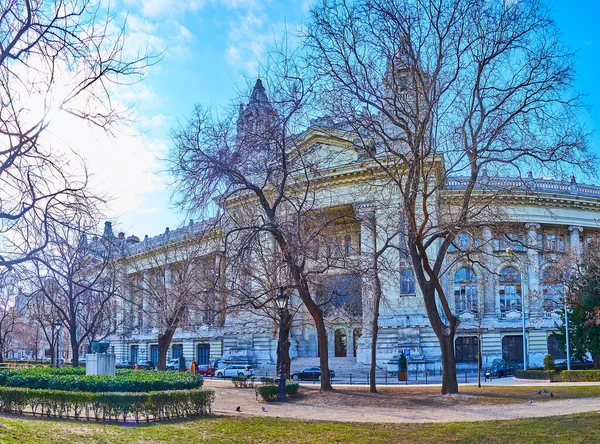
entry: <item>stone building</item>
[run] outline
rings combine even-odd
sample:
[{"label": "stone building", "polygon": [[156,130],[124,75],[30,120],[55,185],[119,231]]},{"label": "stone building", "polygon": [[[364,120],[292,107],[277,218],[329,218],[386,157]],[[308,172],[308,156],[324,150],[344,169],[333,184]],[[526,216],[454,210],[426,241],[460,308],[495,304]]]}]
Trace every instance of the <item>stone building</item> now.
[{"label": "stone building", "polygon": [[[556,312],[561,306],[560,288],[545,284],[543,278],[550,263],[571,251],[580,254],[583,245],[599,233],[600,187],[545,178],[488,176],[484,172],[476,191],[495,190],[500,219],[483,221],[476,227],[458,234],[447,255],[444,277],[445,291],[461,321],[454,343],[458,368],[476,367],[478,343],[480,339],[484,366],[496,358],[523,362],[523,309],[528,347],[528,363],[541,366],[544,354],[550,353],[558,358],[563,356],[553,335],[559,320]],[[344,211],[351,221],[319,247],[323,256],[359,261],[361,257],[374,249],[376,238],[368,224],[382,228],[399,222],[393,210],[402,202],[391,190],[385,204],[378,197],[385,191],[369,189],[375,166],[353,148],[352,136],[325,118],[314,122],[298,138],[299,144],[315,153],[327,152],[328,165],[320,173],[320,182],[326,184],[318,194],[321,211]],[[184,356],[202,363],[225,356],[264,365],[276,361],[277,325],[272,319],[248,308],[232,311],[224,310],[228,298],[215,287],[201,314],[187,316],[173,336],[168,357]],[[378,362],[383,365],[393,356],[407,349],[411,355],[439,367],[441,358],[439,343],[430,325],[409,263],[398,252],[389,254],[388,263],[396,264],[386,270],[383,279],[384,300],[379,316]],[[328,355],[367,364],[370,358],[369,322],[371,318],[369,282],[356,273],[338,269],[326,272],[314,290],[330,298],[332,308],[327,313]],[[121,252],[125,279],[151,271],[150,255],[168,248],[201,257],[207,272],[206,279],[225,270],[224,259],[218,254],[220,241],[217,229],[207,234],[208,223],[191,221],[189,225],[139,242],[135,237],[128,237]],[[156,361],[158,327],[143,309],[148,300],[137,305],[122,302],[119,312],[120,330],[111,340],[118,359],[134,361],[148,359]],[[248,128],[263,128],[275,115],[259,80],[246,107],[241,107],[238,128],[241,133]],[[318,357],[316,330],[300,305],[291,330],[291,353],[293,357]],[[444,180],[438,191],[439,218],[465,188],[467,179],[460,177],[445,178],[441,161],[432,180]],[[260,173],[260,165],[269,159],[255,157],[254,173]],[[195,238],[202,239],[192,254],[188,243]],[[172,255],[173,264],[183,260]]]}]

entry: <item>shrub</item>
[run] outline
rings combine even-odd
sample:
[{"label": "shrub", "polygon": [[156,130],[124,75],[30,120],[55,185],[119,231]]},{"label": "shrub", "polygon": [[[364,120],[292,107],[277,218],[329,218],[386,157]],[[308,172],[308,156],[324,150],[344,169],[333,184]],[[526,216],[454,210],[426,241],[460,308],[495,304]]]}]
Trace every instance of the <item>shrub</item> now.
[{"label": "shrub", "polygon": [[286,393],[287,397],[293,398],[297,396],[298,391],[299,387],[299,383],[298,382],[290,381],[286,381]]},{"label": "shrub", "polygon": [[244,376],[235,376],[233,377],[232,378],[232,382],[236,388],[253,388],[255,387],[256,379],[257,378],[253,377],[248,378]]},{"label": "shrub", "polygon": [[555,370],[556,368],[555,362],[553,356],[549,354],[546,354],[543,360],[544,369],[547,370]]},{"label": "shrub", "polygon": [[118,370],[116,376],[100,375],[85,375],[85,369],[73,368],[29,368],[27,369],[9,369],[0,371],[0,386],[17,387],[39,389],[62,390],[92,392],[142,392],[191,389],[200,387],[203,383],[202,376],[195,374],[183,373],[138,371],[126,369]]},{"label": "shrub", "polygon": [[264,384],[273,384],[274,382],[274,378],[272,377],[263,376],[265,377],[260,377],[260,382]]},{"label": "shrub", "polygon": [[256,389],[258,393],[265,401],[269,402],[274,401],[277,399],[278,391],[278,386],[273,384],[268,384],[260,386]]},{"label": "shrub", "polygon": [[30,413],[43,416],[84,418],[104,421],[132,419],[150,421],[204,415],[210,413],[212,403],[214,399],[214,391],[199,389],[180,391],[163,391],[144,393],[98,393],[6,387],[0,387],[0,410],[5,412],[18,413]]},{"label": "shrub", "polygon": [[530,370],[516,369],[515,375],[517,378],[535,380],[549,380],[552,382],[561,382],[560,372],[556,372],[555,370],[551,370],[529,369]]},{"label": "shrub", "polygon": [[600,370],[566,370],[561,372],[561,376],[563,381],[568,382],[583,382],[600,381]]}]

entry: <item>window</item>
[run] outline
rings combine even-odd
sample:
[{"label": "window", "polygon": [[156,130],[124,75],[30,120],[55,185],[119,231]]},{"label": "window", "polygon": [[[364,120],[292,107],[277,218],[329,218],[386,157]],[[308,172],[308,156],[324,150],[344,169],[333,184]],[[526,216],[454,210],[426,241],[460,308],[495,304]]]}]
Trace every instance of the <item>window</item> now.
[{"label": "window", "polygon": [[562,344],[556,335],[552,334],[548,336],[547,341],[548,353],[555,359],[566,359],[566,353],[564,348],[564,344]]},{"label": "window", "polygon": [[504,336],[502,339],[502,357],[505,361],[510,362],[523,362],[523,339],[522,335],[512,335],[510,336]]},{"label": "window", "polygon": [[345,255],[346,256],[351,256],[352,254],[352,247],[351,236],[345,236],[344,243],[345,251],[344,249]]},{"label": "window", "polygon": [[565,252],[565,236],[559,234],[551,233],[538,233],[537,238],[538,242],[538,246],[542,249],[543,252]]},{"label": "window", "polygon": [[455,307],[458,312],[478,312],[477,289],[476,276],[470,268],[461,268],[454,274],[454,285]]},{"label": "window", "polygon": [[515,251],[523,251],[524,247],[524,237],[522,233],[506,233],[504,234],[500,234],[495,236],[493,240],[493,249],[496,251],[503,251],[509,248]]},{"label": "window", "polygon": [[476,362],[478,359],[478,348],[479,350],[478,338],[474,336],[468,336],[466,337],[457,337],[455,343],[455,350],[456,362]]},{"label": "window", "polygon": [[361,279],[358,275],[352,274],[347,275],[333,276],[329,276],[323,279],[322,283],[316,288],[316,296],[322,303],[326,303],[325,311],[328,314],[337,308],[356,315],[360,314],[362,309],[361,294]]},{"label": "window", "polygon": [[175,359],[181,357],[183,354],[183,344],[173,344],[172,347],[172,358]]},{"label": "window", "polygon": [[415,285],[414,274],[411,269],[406,269],[401,272],[401,282],[400,295],[415,295]]},{"label": "window", "polygon": [[472,238],[472,236],[468,233],[459,233],[454,239],[447,252],[467,251],[473,248],[478,246],[478,242]]},{"label": "window", "polygon": [[522,302],[521,297],[522,292],[521,285],[521,275],[515,268],[507,267],[500,272],[499,282],[499,286],[500,308],[502,312],[511,311],[520,311]]},{"label": "window", "polygon": [[542,287],[543,305],[544,311],[549,313],[554,311],[560,309],[562,305],[563,295],[563,288],[562,286],[551,281],[550,273],[546,271],[542,275]]},{"label": "window", "polygon": [[130,349],[130,362],[137,363],[138,361],[139,349],[139,345],[132,345]]}]

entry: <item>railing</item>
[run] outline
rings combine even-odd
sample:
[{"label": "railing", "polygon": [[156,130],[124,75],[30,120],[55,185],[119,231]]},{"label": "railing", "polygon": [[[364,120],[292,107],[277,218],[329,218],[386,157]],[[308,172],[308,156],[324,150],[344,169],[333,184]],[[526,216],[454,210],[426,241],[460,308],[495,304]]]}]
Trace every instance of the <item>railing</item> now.
[{"label": "railing", "polygon": [[[475,186],[475,189],[495,190],[499,191],[506,190],[514,190],[535,193],[551,193],[567,195],[595,197],[600,197],[600,186],[585,184],[578,184],[573,176],[569,182],[552,179],[534,178],[531,175],[525,178],[518,177],[514,178],[508,177],[491,177],[483,174]],[[469,177],[456,176],[458,177],[447,177],[444,189],[451,190],[460,190],[465,189],[469,182]]]}]

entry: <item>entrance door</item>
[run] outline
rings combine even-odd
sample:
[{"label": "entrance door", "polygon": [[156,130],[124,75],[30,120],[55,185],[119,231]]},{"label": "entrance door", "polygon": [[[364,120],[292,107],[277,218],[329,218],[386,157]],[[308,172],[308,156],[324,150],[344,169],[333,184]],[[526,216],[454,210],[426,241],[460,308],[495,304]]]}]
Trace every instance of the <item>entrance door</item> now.
[{"label": "entrance door", "polygon": [[510,362],[523,362],[523,339],[522,335],[504,336],[502,339],[502,357],[505,361]]},{"label": "entrance door", "polygon": [[138,361],[139,346],[137,345],[132,345],[130,349],[130,362],[137,363]]},{"label": "entrance door", "polygon": [[150,360],[155,364],[157,364],[158,360],[158,345],[156,344],[150,346]]},{"label": "entrance door", "polygon": [[206,365],[209,363],[210,353],[210,345],[208,344],[198,344],[197,347],[197,364],[200,365]]},{"label": "entrance door", "polygon": [[335,357],[347,357],[347,344],[346,329],[335,329]]}]

